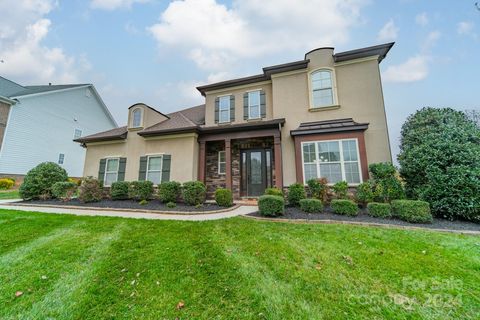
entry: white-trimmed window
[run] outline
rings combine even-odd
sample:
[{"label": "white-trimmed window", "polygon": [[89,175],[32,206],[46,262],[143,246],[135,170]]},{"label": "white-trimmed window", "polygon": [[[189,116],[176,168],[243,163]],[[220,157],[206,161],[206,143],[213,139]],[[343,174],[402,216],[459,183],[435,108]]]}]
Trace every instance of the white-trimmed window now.
[{"label": "white-trimmed window", "polygon": [[311,83],[312,107],[316,108],[320,107],[333,105],[335,102],[333,89],[333,85],[332,70],[322,69],[317,71],[316,71],[311,74]]},{"label": "white-trimmed window", "polygon": [[261,118],[260,101],[260,91],[250,91],[252,92],[248,92],[248,119],[257,119]]},{"label": "white-trimmed window", "polygon": [[74,132],[74,139],[78,139],[78,138],[82,137],[83,132],[82,131],[81,129],[75,129]]},{"label": "white-trimmed window", "polygon": [[137,128],[142,126],[142,109],[140,108],[138,108],[132,111],[132,126],[133,128]]},{"label": "white-trimmed window", "polygon": [[223,123],[230,122],[230,110],[231,106],[230,105],[230,101],[231,97],[229,96],[221,96],[223,97],[219,97],[219,123]]},{"label": "white-trimmed window", "polygon": [[225,151],[219,151],[218,154],[218,174],[222,174],[222,175],[226,173],[226,158]]},{"label": "white-trimmed window", "polygon": [[147,162],[147,166],[146,179],[147,180],[151,181],[154,185],[159,185],[161,182],[162,170],[163,160],[163,156],[161,155],[151,155],[153,156],[148,156]]},{"label": "white-trimmed window", "polygon": [[109,158],[107,159],[106,160],[105,170],[104,185],[107,186],[111,186],[112,183],[117,181],[118,179],[119,162],[119,158]]},{"label": "white-trimmed window", "polygon": [[357,139],[346,139],[342,140],[333,140],[306,142],[302,143],[303,168],[304,172],[304,183],[313,178],[318,178],[322,177],[327,178],[328,182],[332,184],[341,181],[346,181],[350,184],[358,184],[362,182],[358,143]]},{"label": "white-trimmed window", "polygon": [[65,154],[61,153],[60,152],[58,159],[58,164],[62,165],[63,163],[64,165]]}]

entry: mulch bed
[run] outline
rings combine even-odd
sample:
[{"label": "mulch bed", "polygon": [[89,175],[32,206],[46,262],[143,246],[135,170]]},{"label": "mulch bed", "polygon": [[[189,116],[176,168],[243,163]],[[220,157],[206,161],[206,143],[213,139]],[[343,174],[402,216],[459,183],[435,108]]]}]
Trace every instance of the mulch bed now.
[{"label": "mulch bed", "polygon": [[[478,224],[466,221],[450,221],[448,220],[435,218],[431,224],[417,223],[411,223],[392,218],[390,219],[385,219],[368,216],[365,209],[361,209],[358,216],[354,217],[339,215],[332,212],[331,208],[327,207],[325,208],[323,213],[313,214],[308,214],[295,207],[286,207],[284,215],[276,217],[277,219],[294,220],[309,220],[313,221],[324,220],[349,221],[358,222],[375,223],[382,224],[415,227],[420,227],[434,229],[445,229],[463,231],[480,231],[480,224]],[[258,211],[247,215],[258,217],[264,217]]]},{"label": "mulch bed", "polygon": [[152,200],[147,203],[149,204],[141,205],[137,201],[129,200],[103,200],[99,202],[83,203],[76,199],[72,199],[71,201],[65,202],[54,199],[50,200],[31,200],[18,202],[19,204],[32,205],[47,205],[64,206],[91,207],[111,209],[138,209],[147,210],[170,211],[195,212],[202,212],[209,211],[224,210],[226,207],[221,207],[216,204],[206,203],[198,208],[181,203],[177,203],[177,206],[173,208],[169,208],[158,200]]}]

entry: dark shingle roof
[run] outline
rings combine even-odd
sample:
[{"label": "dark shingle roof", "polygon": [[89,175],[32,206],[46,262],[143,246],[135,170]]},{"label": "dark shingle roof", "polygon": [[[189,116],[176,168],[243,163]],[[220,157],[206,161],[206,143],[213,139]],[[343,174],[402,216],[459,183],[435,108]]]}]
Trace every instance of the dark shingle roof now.
[{"label": "dark shingle roof", "polygon": [[76,142],[82,143],[91,142],[106,141],[117,140],[121,140],[126,139],[128,133],[127,126],[123,126],[123,127],[116,128],[101,132],[97,133],[87,136],[79,138],[74,140]]},{"label": "dark shingle roof", "polygon": [[359,123],[355,122],[352,118],[345,118],[341,119],[330,120],[311,122],[301,123],[297,129],[290,131],[291,136],[302,135],[337,132],[348,131],[367,130],[369,123]]},{"label": "dark shingle roof", "polygon": [[0,76],[0,95],[5,97],[9,97],[18,92],[23,91],[26,89],[26,88],[8,79],[4,78]]},{"label": "dark shingle roof", "polygon": [[41,85],[29,86],[25,86],[25,90],[18,92],[11,96],[18,96],[34,94],[47,92],[61,90],[79,87],[86,86],[90,85],[88,84],[70,84],[66,85]]}]

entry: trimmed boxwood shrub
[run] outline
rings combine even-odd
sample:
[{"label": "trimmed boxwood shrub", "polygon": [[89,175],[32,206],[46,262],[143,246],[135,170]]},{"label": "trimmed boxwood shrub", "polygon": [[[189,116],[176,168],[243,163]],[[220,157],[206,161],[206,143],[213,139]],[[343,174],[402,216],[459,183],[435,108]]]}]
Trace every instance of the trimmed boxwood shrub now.
[{"label": "trimmed boxwood shrub", "polygon": [[285,201],[283,197],[272,195],[264,195],[259,197],[258,204],[260,214],[266,216],[276,216],[281,215],[284,213],[285,205]]},{"label": "trimmed boxwood shrub", "polygon": [[348,188],[348,183],[345,181],[340,181],[336,183],[335,183],[332,188],[334,192],[337,199],[345,199],[347,198]]},{"label": "trimmed boxwood shrub", "polygon": [[206,196],[206,188],[204,184],[200,181],[192,181],[183,183],[182,192],[183,199],[186,204],[194,206],[201,205],[205,202]]},{"label": "trimmed boxwood shrub", "polygon": [[162,182],[158,187],[158,197],[160,201],[164,203],[168,203],[171,202],[176,203],[181,193],[181,185],[179,182],[173,181],[169,181],[167,182]]},{"label": "trimmed boxwood shrub", "polygon": [[15,182],[10,179],[6,178],[1,178],[0,181],[0,190],[7,190],[13,187],[14,183]]},{"label": "trimmed boxwood shrub", "polygon": [[267,195],[272,195],[279,196],[283,197],[284,195],[282,190],[278,188],[275,187],[271,187],[266,189],[265,190],[264,194]]},{"label": "trimmed boxwood shrub", "polygon": [[323,210],[323,204],[320,200],[316,199],[303,199],[299,201],[301,210],[307,213],[321,213]]},{"label": "trimmed boxwood shrub", "polygon": [[334,213],[343,215],[354,216],[358,215],[358,211],[359,211],[358,205],[354,202],[350,200],[340,199],[333,199],[331,203],[331,208],[333,209]]},{"label": "trimmed boxwood shrub", "polygon": [[81,184],[78,190],[78,199],[82,202],[86,203],[91,202],[97,202],[103,200],[103,187],[101,182],[95,178],[91,177],[86,177],[88,178],[83,179]]},{"label": "trimmed boxwood shrub", "polygon": [[374,193],[374,200],[377,202],[391,202],[392,200],[403,199],[405,198],[405,192],[402,184],[396,175],[396,169],[392,163],[386,162],[384,163],[376,163],[370,164],[369,169],[371,173],[372,177],[372,185]]},{"label": "trimmed boxwood shrub", "polygon": [[129,182],[123,181],[116,181],[118,182],[113,182],[110,189],[110,196],[112,200],[125,200],[129,198]]},{"label": "trimmed boxwood shrub", "polygon": [[367,204],[368,215],[372,216],[373,217],[384,218],[388,218],[392,216],[392,209],[390,204],[386,203],[380,203],[372,202]]},{"label": "trimmed boxwood shrub", "polygon": [[355,197],[358,203],[359,203],[364,207],[370,202],[372,202],[374,198],[373,186],[371,182],[369,180],[358,185],[357,188]]},{"label": "trimmed boxwood shrub", "polygon": [[55,198],[60,199],[64,201],[70,201],[73,196],[74,195],[77,188],[77,184],[73,182],[67,181],[63,181],[61,182],[57,182],[53,184],[52,189],[52,193]]},{"label": "trimmed boxwood shrub", "polygon": [[57,164],[52,162],[45,162],[38,165],[27,173],[22,184],[19,189],[20,196],[24,199],[38,199],[41,197],[46,199],[51,197],[52,193],[51,189],[54,183],[59,182],[67,181],[68,177],[67,172]]},{"label": "trimmed boxwood shrub", "polygon": [[301,200],[306,198],[306,194],[305,189],[303,185],[298,183],[297,183],[290,185],[288,188],[288,193],[287,197],[289,205],[294,206],[298,206],[300,201]]},{"label": "trimmed boxwood shrub", "polygon": [[130,182],[128,194],[129,198],[137,201],[148,200],[152,198],[154,191],[153,184],[151,181],[145,180],[147,181],[134,181]]},{"label": "trimmed boxwood shrub", "polygon": [[424,201],[416,200],[394,200],[392,202],[393,216],[405,221],[413,223],[431,223],[433,220],[430,209],[429,203]]},{"label": "trimmed boxwood shrub", "polygon": [[215,200],[217,204],[218,205],[224,207],[229,207],[233,205],[233,197],[232,192],[230,189],[218,188],[215,192]]}]

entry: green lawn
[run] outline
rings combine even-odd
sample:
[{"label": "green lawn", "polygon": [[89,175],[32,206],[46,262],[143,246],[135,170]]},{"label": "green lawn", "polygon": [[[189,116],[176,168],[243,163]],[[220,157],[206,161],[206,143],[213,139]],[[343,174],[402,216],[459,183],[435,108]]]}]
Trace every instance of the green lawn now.
[{"label": "green lawn", "polygon": [[18,190],[9,190],[7,191],[0,191],[0,200],[11,199],[15,199],[20,198]]},{"label": "green lawn", "polygon": [[[238,218],[207,222],[169,222],[100,217],[81,217],[0,210],[0,319],[286,319],[477,319],[480,312],[480,237],[421,231],[411,231],[340,225],[310,225],[263,222]],[[185,307],[176,309],[181,300]],[[22,291],[23,295],[15,297],[16,291]]]}]

